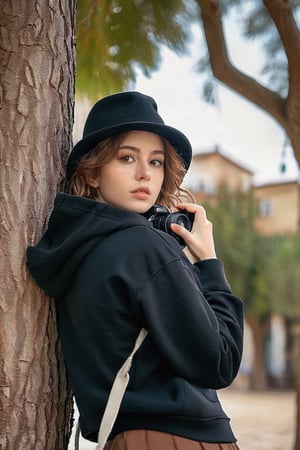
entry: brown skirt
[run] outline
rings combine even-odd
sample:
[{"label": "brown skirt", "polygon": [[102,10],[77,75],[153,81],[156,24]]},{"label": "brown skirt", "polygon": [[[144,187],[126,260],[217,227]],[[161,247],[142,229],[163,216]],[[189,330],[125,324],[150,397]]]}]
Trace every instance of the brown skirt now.
[{"label": "brown skirt", "polygon": [[240,450],[236,443],[206,443],[192,440],[175,435],[149,430],[135,430],[123,432],[119,434],[112,440],[107,443],[104,450]]}]

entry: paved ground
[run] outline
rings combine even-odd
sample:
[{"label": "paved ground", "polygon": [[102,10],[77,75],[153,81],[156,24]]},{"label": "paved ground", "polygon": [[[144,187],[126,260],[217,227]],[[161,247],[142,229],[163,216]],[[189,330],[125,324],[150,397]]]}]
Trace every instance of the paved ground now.
[{"label": "paved ground", "polygon": [[220,397],[224,408],[226,412],[231,418],[231,422],[241,450],[292,450],[294,441],[295,410],[296,402],[294,393],[280,392],[263,392],[259,393],[247,392],[238,392],[229,389],[221,392]]},{"label": "paved ground", "polygon": [[[219,396],[225,411],[231,418],[232,427],[237,438],[241,450],[293,450],[294,434],[295,408],[295,395],[291,392],[266,392],[258,393],[238,391],[231,389],[220,391]],[[80,450],[90,450],[95,449],[95,445],[81,438],[80,443]],[[74,441],[72,437],[69,448],[74,450]]]}]

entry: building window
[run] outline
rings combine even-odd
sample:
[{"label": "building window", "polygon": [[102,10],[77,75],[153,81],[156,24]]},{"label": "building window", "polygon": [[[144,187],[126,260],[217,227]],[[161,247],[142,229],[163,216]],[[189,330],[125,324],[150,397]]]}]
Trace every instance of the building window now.
[{"label": "building window", "polygon": [[248,192],[250,189],[250,183],[248,179],[242,178],[240,184],[241,190],[244,192]]},{"label": "building window", "polygon": [[215,194],[216,192],[216,187],[213,181],[213,180],[207,178],[205,179],[203,179],[203,178],[199,180],[199,191],[202,192],[209,194]]},{"label": "building window", "polygon": [[260,217],[269,217],[272,215],[273,209],[272,201],[269,199],[261,199],[259,203],[259,213]]}]

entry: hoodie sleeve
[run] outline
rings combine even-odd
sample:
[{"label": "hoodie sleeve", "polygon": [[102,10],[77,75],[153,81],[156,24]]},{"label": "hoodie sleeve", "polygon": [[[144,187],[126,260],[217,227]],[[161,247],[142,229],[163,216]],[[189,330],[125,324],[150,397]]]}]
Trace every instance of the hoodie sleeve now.
[{"label": "hoodie sleeve", "polygon": [[181,259],[171,262],[152,277],[139,293],[139,307],[150,336],[162,355],[177,374],[191,382],[196,383],[208,388],[220,388],[228,386],[236,376],[241,362],[243,339],[243,307],[240,299],[232,295],[231,291],[225,276],[222,261],[215,259],[203,261],[191,266]]}]

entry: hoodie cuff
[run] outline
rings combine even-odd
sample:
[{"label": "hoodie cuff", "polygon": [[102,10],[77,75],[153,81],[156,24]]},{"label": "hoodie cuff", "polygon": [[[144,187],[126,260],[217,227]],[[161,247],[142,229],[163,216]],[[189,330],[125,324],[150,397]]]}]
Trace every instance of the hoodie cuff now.
[{"label": "hoodie cuff", "polygon": [[199,276],[202,286],[205,291],[226,291],[231,293],[231,288],[227,280],[224,269],[224,265],[222,261],[216,258],[212,258],[201,261],[199,261],[194,264],[199,270]]}]

